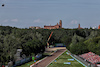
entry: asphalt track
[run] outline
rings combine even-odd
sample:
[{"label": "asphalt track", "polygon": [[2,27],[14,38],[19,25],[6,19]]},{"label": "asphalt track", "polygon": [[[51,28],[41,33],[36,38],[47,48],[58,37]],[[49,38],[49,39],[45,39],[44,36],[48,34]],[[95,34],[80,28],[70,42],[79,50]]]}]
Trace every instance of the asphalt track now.
[{"label": "asphalt track", "polygon": [[36,64],[33,66],[31,67],[45,67],[49,64],[56,58],[61,54],[67,50],[65,49],[61,49],[55,52],[55,53],[50,56],[49,56],[37,64]]}]

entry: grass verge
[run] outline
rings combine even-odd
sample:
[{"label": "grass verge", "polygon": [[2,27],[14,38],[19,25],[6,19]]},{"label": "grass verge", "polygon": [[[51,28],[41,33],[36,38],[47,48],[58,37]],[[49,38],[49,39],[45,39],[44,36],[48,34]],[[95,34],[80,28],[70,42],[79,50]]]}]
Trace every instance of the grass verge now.
[{"label": "grass verge", "polygon": [[[16,67],[31,67],[29,66],[35,63],[34,61],[31,61],[22,65]],[[49,53],[43,53],[43,56],[40,60],[49,55],[51,55],[51,53],[47,52]],[[38,61],[38,60],[37,59],[37,61]]]},{"label": "grass verge", "polygon": [[32,61],[31,61],[29,62],[24,64],[20,66],[16,66],[19,67],[31,67],[29,66],[36,62]]},{"label": "grass verge", "polygon": [[[50,65],[47,66],[50,67],[85,67],[82,65],[78,62],[76,60],[72,61],[68,61],[68,59],[72,59],[72,57],[71,56],[66,54],[67,51],[65,52],[60,56],[55,60],[57,61],[53,61]],[[71,62],[71,64],[64,64],[64,62]]]}]

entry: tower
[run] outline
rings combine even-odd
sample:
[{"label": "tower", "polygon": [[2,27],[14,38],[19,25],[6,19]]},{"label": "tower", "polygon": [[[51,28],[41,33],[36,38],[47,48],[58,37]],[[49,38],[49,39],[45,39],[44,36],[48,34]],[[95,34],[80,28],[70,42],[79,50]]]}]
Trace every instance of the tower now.
[{"label": "tower", "polygon": [[80,27],[80,23],[78,26],[78,29],[84,29]]},{"label": "tower", "polygon": [[78,24],[78,29],[82,29],[80,26],[80,24]]},{"label": "tower", "polygon": [[60,28],[62,28],[62,20],[60,20],[59,23]]},{"label": "tower", "polygon": [[100,29],[100,25],[99,24],[98,29]]},{"label": "tower", "polygon": [[80,23],[78,26],[78,29],[80,29]]}]

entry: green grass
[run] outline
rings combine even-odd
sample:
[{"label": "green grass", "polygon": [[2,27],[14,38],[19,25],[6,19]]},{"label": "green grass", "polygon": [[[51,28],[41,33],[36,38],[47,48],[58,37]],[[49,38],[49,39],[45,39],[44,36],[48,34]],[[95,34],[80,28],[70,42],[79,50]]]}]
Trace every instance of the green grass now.
[{"label": "green grass", "polygon": [[[66,54],[66,52],[63,53],[63,54],[56,59],[56,63],[54,60],[48,67],[85,67],[83,66],[78,62],[76,60],[72,61],[68,61],[68,59],[72,59],[72,57]],[[16,66],[19,67],[31,67],[29,66],[36,62],[32,61],[31,61],[29,62],[24,64],[20,66]],[[62,64],[65,62],[71,62],[71,64],[70,65]],[[46,53],[47,56],[49,53]],[[42,57],[42,59],[43,59],[43,58]]]},{"label": "green grass", "polygon": [[16,66],[19,67],[31,67],[29,66],[36,62],[32,61],[31,61],[29,62],[24,64],[20,66]]},{"label": "green grass", "polygon": [[[32,61],[31,61],[29,62],[24,64],[20,66],[16,66],[19,67],[31,67],[29,66],[36,62]],[[40,59],[43,59],[46,55],[50,55],[52,53],[44,53],[42,58]],[[37,59],[37,61],[38,61],[38,60]]]},{"label": "green grass", "polygon": [[[73,58],[65,53],[68,51],[65,52],[60,56],[56,59],[56,63],[54,60],[50,65],[47,66],[50,67],[85,67],[82,65],[78,62],[76,60],[72,61],[68,61],[68,59],[72,59]],[[71,64],[70,65],[66,64],[63,63],[65,62],[71,62]]]}]

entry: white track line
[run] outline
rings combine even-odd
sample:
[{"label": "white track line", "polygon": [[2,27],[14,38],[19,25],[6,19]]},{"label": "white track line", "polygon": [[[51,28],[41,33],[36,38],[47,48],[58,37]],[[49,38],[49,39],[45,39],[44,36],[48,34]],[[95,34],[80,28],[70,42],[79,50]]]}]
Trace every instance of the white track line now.
[{"label": "white track line", "polygon": [[66,51],[66,50],[59,55],[46,66],[46,67],[50,64],[61,55]]},{"label": "white track line", "polygon": [[[31,67],[38,63],[47,58],[47,57],[44,58],[31,65],[29,66]],[[54,54],[53,52],[51,55]]]},{"label": "white track line", "polygon": [[[47,57],[44,58],[31,65],[29,66],[32,67],[36,64],[47,58]],[[46,67],[51,63],[58,57],[66,51],[66,49],[64,52],[57,56],[54,60],[49,63]],[[53,54],[56,52],[52,53]]]},{"label": "white track line", "polygon": [[32,67],[36,64],[47,58],[47,57],[44,58],[31,65],[29,66]]}]

